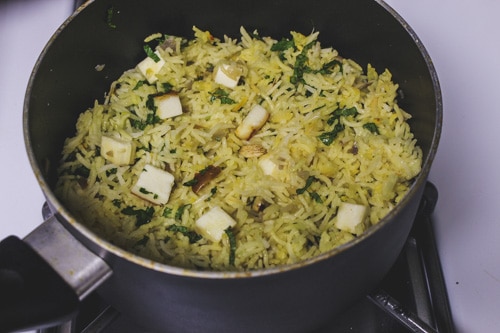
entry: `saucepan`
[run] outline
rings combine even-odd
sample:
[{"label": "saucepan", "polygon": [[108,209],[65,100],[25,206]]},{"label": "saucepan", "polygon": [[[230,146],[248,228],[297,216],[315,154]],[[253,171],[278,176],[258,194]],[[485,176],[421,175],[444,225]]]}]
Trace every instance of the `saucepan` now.
[{"label": "saucepan", "polygon": [[[46,327],[68,320],[77,312],[80,301],[94,290],[115,308],[149,330],[163,332],[309,332],[322,326],[335,315],[374,289],[396,260],[410,231],[438,145],[442,120],[442,101],[438,79],[432,62],[420,40],[409,26],[397,13],[381,0],[256,0],[250,1],[200,0],[94,0],[84,4],[55,32],[37,61],[28,84],[24,107],[24,133],[28,156],[51,213],[49,218],[23,240],[13,235],[0,243],[0,332]],[[80,223],[55,195],[56,169],[65,138],[73,135],[78,114],[91,106],[123,71],[136,65],[144,57],[143,38],[156,31],[178,36],[191,36],[193,25],[209,31],[216,36],[238,36],[240,26],[278,39],[289,35],[290,30],[303,32],[320,31],[322,44],[334,46],[340,53],[365,67],[369,62],[376,68],[389,68],[400,88],[399,103],[412,117],[410,125],[423,152],[423,170],[413,182],[408,193],[384,219],[350,242],[315,258],[291,265],[247,272],[219,272],[190,270],[158,263],[140,257],[115,246]],[[101,70],[95,70],[99,64],[106,64]]]}]

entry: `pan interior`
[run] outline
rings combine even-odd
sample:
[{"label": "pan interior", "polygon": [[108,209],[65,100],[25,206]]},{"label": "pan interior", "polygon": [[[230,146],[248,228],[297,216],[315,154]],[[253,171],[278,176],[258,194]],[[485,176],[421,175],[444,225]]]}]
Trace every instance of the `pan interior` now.
[{"label": "pan interior", "polygon": [[[438,83],[427,55],[409,27],[384,4],[373,0],[297,1],[273,0],[257,0],[249,2],[219,1],[141,1],[125,0],[119,2],[105,0],[88,3],[62,25],[50,41],[38,60],[28,86],[24,112],[26,145],[32,165],[47,198],[66,221],[74,221],[52,193],[56,177],[56,170],[65,138],[74,135],[76,119],[81,112],[92,105],[95,99],[102,100],[109,86],[124,70],[135,66],[143,57],[143,38],[151,33],[162,32],[179,36],[191,36],[194,25],[217,36],[229,35],[237,38],[241,25],[250,30],[257,29],[260,34],[277,38],[288,37],[291,30],[307,33],[321,31],[319,39],[323,45],[333,45],[341,54],[353,59],[364,67],[369,63],[378,69],[390,68],[394,81],[398,83],[402,92],[399,104],[412,115],[411,127],[424,153],[424,168],[416,182],[420,187],[425,181],[436,149],[440,130],[441,114],[441,103]],[[93,240],[123,256],[127,254],[94,236],[76,222],[77,228]],[[389,216],[376,227],[381,228],[392,218]],[[96,66],[105,64],[103,71],[96,71]],[[400,205],[405,205],[408,200],[404,200]]]}]

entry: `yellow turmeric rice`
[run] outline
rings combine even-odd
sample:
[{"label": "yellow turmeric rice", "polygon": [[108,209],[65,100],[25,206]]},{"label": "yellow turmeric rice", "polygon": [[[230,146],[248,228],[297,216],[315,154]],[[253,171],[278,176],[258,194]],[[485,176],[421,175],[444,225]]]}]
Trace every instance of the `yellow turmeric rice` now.
[{"label": "yellow turmeric rice", "polygon": [[341,57],[335,48],[321,46],[318,31],[307,35],[292,31],[289,37],[278,40],[241,29],[240,41],[226,36],[220,39],[195,27],[193,39],[157,34],[146,37],[144,60],[114,81],[104,99],[82,113],[77,122],[75,136],[67,139],[63,149],[56,192],[60,199],[81,222],[110,242],[132,253],[166,264],[201,270],[253,270],[297,262],[330,250],[355,238],[386,215],[404,195],[421,168],[422,154],[407,122],[410,116],[396,104],[398,85],[393,82],[389,70],[378,72],[369,64],[365,69],[352,60]]}]

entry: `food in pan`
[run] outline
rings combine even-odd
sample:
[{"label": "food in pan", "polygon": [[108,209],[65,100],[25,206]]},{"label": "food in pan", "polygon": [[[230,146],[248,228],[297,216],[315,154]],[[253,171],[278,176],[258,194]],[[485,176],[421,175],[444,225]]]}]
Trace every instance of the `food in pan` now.
[{"label": "food in pan", "polygon": [[298,262],[328,251],[355,238],[386,215],[403,197],[421,168],[422,154],[408,124],[409,115],[397,105],[398,88],[387,69],[379,73],[369,64],[364,68],[352,60],[340,56],[336,49],[321,45],[318,31],[305,35],[292,31],[288,37],[275,39],[241,29],[240,41],[226,36],[220,39],[195,27],[193,40],[156,33],[145,38],[145,58],[114,82],[102,102],[98,102],[80,115],[76,125],[76,135],[66,140],[63,150],[56,193],[79,220],[104,238],[130,252],[162,263],[202,270],[253,270]]}]

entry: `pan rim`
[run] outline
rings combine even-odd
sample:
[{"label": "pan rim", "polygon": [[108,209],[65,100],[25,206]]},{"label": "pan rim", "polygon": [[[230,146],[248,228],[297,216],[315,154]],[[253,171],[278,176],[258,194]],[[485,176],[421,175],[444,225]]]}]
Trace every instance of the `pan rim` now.
[{"label": "pan rim", "polygon": [[[395,10],[382,0],[374,0],[393,17],[411,38],[417,47],[425,62],[432,81],[436,110],[436,119],[429,151],[423,162],[421,171],[402,200],[383,218],[376,224],[372,226],[360,236],[346,243],[319,255],[295,263],[248,271],[202,271],[164,264],[133,254],[113,244],[99,236],[77,220],[64,206],[54,194],[45,178],[33,152],[29,127],[30,96],[37,70],[48,48],[66,26],[80,13],[95,0],[89,0],[81,6],[58,28],[41,53],[35,65],[29,80],[26,92],[23,109],[23,130],[26,151],[32,168],[39,185],[51,209],[57,216],[60,223],[70,226],[83,237],[112,254],[122,259],[155,271],[180,276],[194,278],[213,279],[255,278],[288,272],[326,260],[352,248],[378,232],[392,222],[396,223],[393,217],[408,205],[410,201],[426,183],[438,147],[442,129],[443,113],[443,104],[441,90],[437,73],[430,56],[423,44],[415,32],[410,26]],[[99,255],[106,261],[106,255]]]}]

